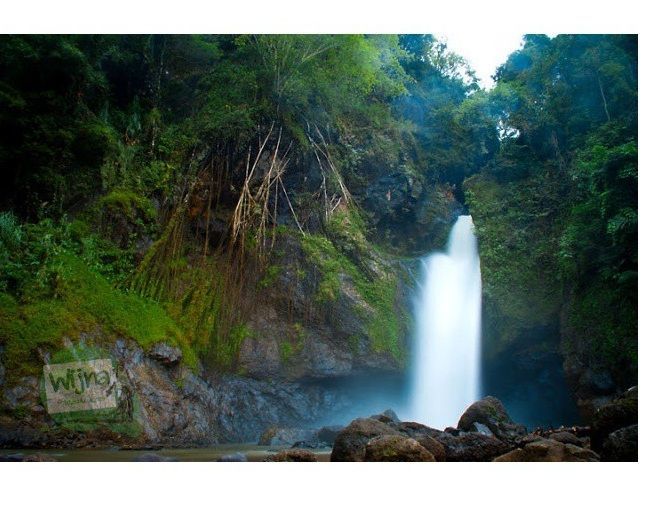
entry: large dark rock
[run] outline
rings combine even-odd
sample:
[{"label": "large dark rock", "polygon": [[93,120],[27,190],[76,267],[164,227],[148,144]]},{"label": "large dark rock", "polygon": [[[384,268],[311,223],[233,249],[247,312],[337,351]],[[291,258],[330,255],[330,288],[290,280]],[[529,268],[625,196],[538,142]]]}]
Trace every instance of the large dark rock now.
[{"label": "large dark rock", "polygon": [[[270,380],[260,380],[230,375],[208,378],[202,372],[192,373],[181,362],[175,363],[175,353],[160,346],[156,358],[131,341],[110,339],[105,335],[83,336],[96,343],[107,343],[107,349],[115,362],[119,388],[119,409],[123,422],[142,432],[138,435],[111,433],[103,423],[91,431],[73,431],[54,426],[39,402],[38,378],[25,377],[10,387],[3,386],[0,396],[0,446],[7,448],[53,448],[127,446],[143,447],[152,444],[171,446],[205,446],[228,442],[256,441],[265,429],[273,425],[285,428],[309,428],[313,422],[329,418],[348,406],[347,393],[332,386]],[[280,443],[290,445],[306,437],[296,436]]]},{"label": "large dark rock", "polygon": [[512,442],[518,438],[527,434],[525,426],[515,424],[510,418],[501,401],[494,397],[488,396],[469,406],[460,418],[457,428],[461,430],[473,432],[481,432],[488,435],[487,430],[500,440],[507,442]]},{"label": "large dark rock", "polygon": [[363,151],[360,172],[365,179],[361,186],[354,185],[353,194],[361,199],[362,206],[369,218],[372,229],[377,239],[404,255],[417,255],[443,247],[454,222],[463,211],[462,205],[458,202],[450,188],[428,182],[404,161],[386,160],[382,162]]},{"label": "large dark rock", "polygon": [[442,434],[442,431],[435,429],[423,424],[416,422],[408,421],[406,422],[401,422],[392,426],[398,431],[403,434],[414,438],[425,435],[434,437]]},{"label": "large dark rock", "polygon": [[[350,254],[342,239],[327,240],[318,236],[304,240],[290,231],[277,238],[269,269],[275,273],[266,277],[264,287],[260,284],[248,288],[251,297],[257,300],[249,314],[248,326],[253,333],[241,343],[237,360],[239,369],[249,377],[258,379],[313,380],[352,378],[383,373],[401,374],[404,365],[397,355],[389,351],[395,346],[403,349],[405,345],[404,335],[406,330],[400,313],[403,293],[410,290],[398,289],[395,302],[399,309],[392,311],[365,298],[361,285],[361,278],[376,282],[401,282],[401,267],[363,243],[361,248]],[[398,342],[389,344],[389,348],[374,345],[369,330],[373,322],[382,316],[386,318],[397,318]],[[327,295],[324,291],[326,275],[338,280]],[[354,269],[333,266],[350,262],[358,272],[353,274]]]},{"label": "large dark rock", "polygon": [[521,448],[516,449],[496,458],[494,461],[503,462],[582,462],[599,461],[598,455],[590,449],[579,447],[554,440],[546,439],[539,439],[526,444]]},{"label": "large dark rock", "polygon": [[361,418],[353,421],[338,434],[335,440],[331,456],[331,461],[364,461],[366,453],[366,444],[373,438],[385,435],[391,435],[402,436],[401,433],[388,425],[374,419],[365,418]]},{"label": "large dark rock", "polygon": [[385,424],[374,419],[359,419],[354,421],[338,436],[332,453],[333,461],[362,461],[365,456],[366,443],[374,437],[386,435],[398,435],[412,438],[432,454],[436,461],[489,461],[509,451],[512,446],[494,437],[475,432],[469,432],[453,429],[449,432],[444,432],[416,422],[402,422]]},{"label": "large dark rock", "polygon": [[509,451],[511,446],[495,437],[475,432],[461,432],[456,435],[444,432],[432,437],[444,447],[446,461],[459,462],[483,462],[490,461],[499,456]]},{"label": "large dark rock", "polygon": [[208,405],[219,430],[218,441],[238,442],[258,440],[262,432],[272,425],[293,428],[306,428],[321,418],[333,414],[346,407],[347,402],[341,394],[319,385],[306,385],[290,382],[257,380],[240,377],[224,376],[221,380],[210,385]]},{"label": "large dark rock", "polygon": [[557,431],[559,432],[551,433],[548,437],[549,439],[557,441],[561,443],[574,445],[579,447],[583,447],[586,445],[585,440],[568,431]]},{"label": "large dark rock", "polygon": [[394,435],[385,435],[373,438],[365,445],[365,455],[364,460],[377,462],[386,461],[395,462],[416,461],[420,462],[435,461],[434,456],[416,440],[406,437]]},{"label": "large dark rock", "polygon": [[[513,312],[512,297],[500,297],[483,293],[483,334],[485,338],[483,369],[486,390],[501,400],[514,420],[530,427],[551,426],[554,422],[569,425],[581,422],[572,391],[563,367],[564,358],[560,351],[559,314],[546,307],[533,308],[541,316],[535,321],[530,316],[522,317]],[[519,296],[524,296],[530,289]]]},{"label": "large dark rock", "polygon": [[591,424],[591,447],[602,454],[603,445],[605,441],[611,433],[618,430],[638,423],[638,392],[637,387],[633,387],[609,403],[597,410]]},{"label": "large dark rock", "polygon": [[638,424],[619,429],[609,434],[603,443],[601,451],[601,457],[603,461],[638,461]]},{"label": "large dark rock", "polygon": [[442,461],[446,461],[446,452],[444,446],[439,442],[433,438],[427,435],[418,435],[413,438],[423,447],[430,452],[433,457],[435,461],[441,462]]}]

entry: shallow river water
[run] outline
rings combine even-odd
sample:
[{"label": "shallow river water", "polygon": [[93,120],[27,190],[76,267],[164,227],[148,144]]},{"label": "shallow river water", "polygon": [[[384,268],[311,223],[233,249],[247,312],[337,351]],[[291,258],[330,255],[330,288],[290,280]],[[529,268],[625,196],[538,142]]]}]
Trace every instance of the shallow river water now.
[{"label": "shallow river water", "polygon": [[[225,444],[208,448],[169,449],[145,450],[123,450],[114,448],[104,449],[0,449],[0,456],[19,454],[26,456],[36,454],[49,456],[58,461],[69,462],[108,462],[135,461],[138,457],[146,455],[155,455],[170,459],[170,461],[213,462],[219,460],[222,456],[243,453],[250,462],[262,461],[267,457],[287,447],[263,446],[251,444]],[[321,463],[329,461],[331,449],[312,449]]]}]

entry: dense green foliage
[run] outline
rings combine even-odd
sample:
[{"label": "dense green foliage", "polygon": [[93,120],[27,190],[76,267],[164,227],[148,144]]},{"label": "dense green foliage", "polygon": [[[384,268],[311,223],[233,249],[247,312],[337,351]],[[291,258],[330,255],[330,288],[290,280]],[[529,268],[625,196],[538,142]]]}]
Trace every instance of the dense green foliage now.
[{"label": "dense green foliage", "polygon": [[[5,216],[0,222],[3,234],[2,242],[4,257],[1,274],[5,282],[0,313],[0,338],[6,346],[5,358],[14,367],[8,372],[12,379],[33,371],[40,357],[46,352],[57,349],[63,338],[76,339],[83,333],[105,339],[110,336],[120,336],[133,339],[146,349],[158,342],[167,341],[180,346],[188,365],[195,368],[197,360],[180,328],[160,306],[131,292],[125,292],[112,286],[108,279],[120,278],[122,274],[115,271],[121,262],[110,262],[109,266],[103,264],[100,249],[113,246],[99,237],[80,237],[72,224],[64,222],[55,225],[47,218],[36,224],[17,225],[16,221]],[[7,250],[7,234],[11,230],[16,246],[11,250]]]},{"label": "dense green foliage", "polygon": [[[197,221],[212,209],[212,218],[231,225],[249,163],[259,153],[273,153],[270,143],[278,134],[278,147],[286,149],[284,195],[276,183],[276,197],[266,197],[247,213],[240,253],[253,254],[269,233],[256,231],[252,218],[280,204],[280,221],[264,217],[264,225],[281,223],[321,231],[327,236],[304,234],[303,243],[322,242],[331,253],[313,257],[324,267],[316,298],[335,297],[337,273],[350,273],[374,311],[370,331],[374,349],[400,355],[398,320],[394,313],[395,285],[393,278],[369,285],[362,273],[370,248],[367,219],[379,206],[365,207],[368,184],[395,168],[402,179],[433,195],[443,177],[436,171],[444,161],[422,115],[433,125],[454,124],[457,108],[476,87],[471,77],[459,75],[464,62],[428,36],[62,36],[5,36],[0,39],[0,163],[5,187],[0,197],[0,285],[7,301],[1,329],[10,354],[31,354],[34,348],[57,345],[64,335],[74,336],[96,324],[147,346],[158,338],[173,341],[222,368],[232,368],[241,342],[249,332],[237,300],[241,287],[234,282],[235,254],[225,250],[225,236],[209,244],[209,232],[199,236]],[[275,266],[264,266],[258,286],[265,289],[276,282]],[[332,204],[351,204],[346,220],[338,210],[331,219]],[[43,315],[32,317],[34,304],[42,304]],[[56,324],[40,326],[52,316],[57,313]],[[392,217],[404,209],[397,206],[386,213]]]},{"label": "dense green foliage", "polygon": [[[636,313],[637,295],[637,76],[636,37],[624,36],[560,36],[552,40],[542,36],[526,36],[524,48],[514,53],[498,71],[498,84],[490,95],[490,108],[500,114],[501,134],[500,149],[479,175],[466,180],[468,202],[478,227],[487,301],[505,332],[499,339],[498,348],[508,345],[524,328],[557,320],[564,304],[564,347],[587,356],[584,361],[609,369],[619,383],[635,382],[637,341]],[[589,350],[575,350],[582,342],[591,345]]]},{"label": "dense green foliage", "polygon": [[[0,339],[19,362],[95,325],[136,340],[144,347],[164,338],[181,346],[190,365],[199,357],[223,369],[233,369],[241,342],[249,335],[244,306],[239,306],[245,269],[252,272],[258,290],[271,289],[281,272],[265,256],[277,232],[292,227],[306,254],[322,272],[315,292],[317,304],[335,300],[342,275],[348,275],[371,312],[369,337],[375,350],[402,357],[395,277],[368,274],[373,246],[413,254],[441,245],[460,204],[466,201],[479,233],[486,306],[497,325],[499,349],[531,327],[563,322],[568,346],[575,349],[579,336],[592,343],[594,359],[611,368],[617,379],[636,365],[637,193],[637,38],[626,36],[533,36],[498,69],[496,88],[484,92],[463,60],[430,35],[261,36],[257,35],[0,36],[0,288],[2,292]],[[302,348],[302,339],[293,335],[281,347],[284,361]]]}]

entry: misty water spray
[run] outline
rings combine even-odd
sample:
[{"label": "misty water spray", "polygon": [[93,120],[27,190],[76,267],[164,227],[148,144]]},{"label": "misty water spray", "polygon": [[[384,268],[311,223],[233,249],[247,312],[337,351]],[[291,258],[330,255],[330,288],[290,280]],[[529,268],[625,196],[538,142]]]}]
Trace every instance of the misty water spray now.
[{"label": "misty water spray", "polygon": [[481,300],[481,282],[479,260],[473,222],[471,216],[460,216],[452,229],[445,253],[435,253],[423,259],[423,275],[415,303],[415,314],[416,328],[411,400],[411,419],[438,428],[456,425],[459,417],[468,405],[480,396]]}]

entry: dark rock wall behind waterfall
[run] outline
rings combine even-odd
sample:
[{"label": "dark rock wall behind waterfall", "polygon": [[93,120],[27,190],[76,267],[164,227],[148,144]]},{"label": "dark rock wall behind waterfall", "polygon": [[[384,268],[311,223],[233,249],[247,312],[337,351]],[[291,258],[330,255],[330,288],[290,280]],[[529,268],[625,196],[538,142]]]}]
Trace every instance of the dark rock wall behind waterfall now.
[{"label": "dark rock wall behind waterfall", "polygon": [[555,427],[580,423],[580,415],[564,372],[562,355],[558,352],[559,330],[556,325],[548,325],[528,329],[519,336],[502,352],[494,356],[488,353],[493,344],[496,332],[491,327],[492,318],[483,312],[483,349],[487,351],[483,365],[483,394],[495,396],[501,399],[514,419],[530,427]]}]

